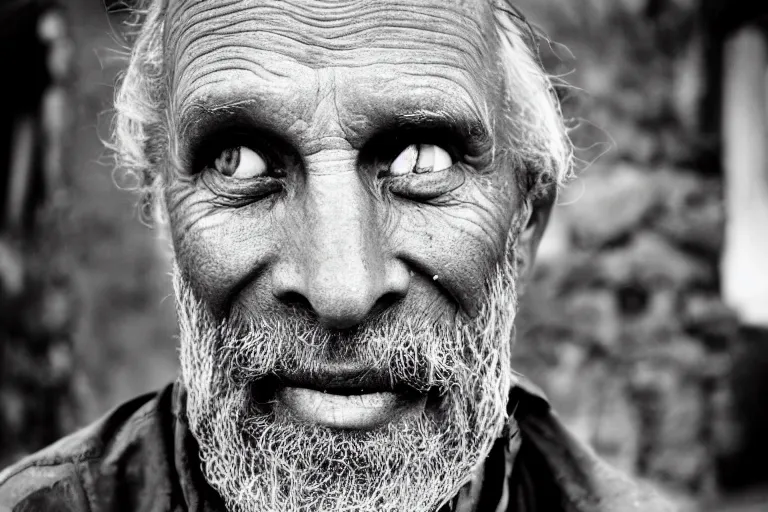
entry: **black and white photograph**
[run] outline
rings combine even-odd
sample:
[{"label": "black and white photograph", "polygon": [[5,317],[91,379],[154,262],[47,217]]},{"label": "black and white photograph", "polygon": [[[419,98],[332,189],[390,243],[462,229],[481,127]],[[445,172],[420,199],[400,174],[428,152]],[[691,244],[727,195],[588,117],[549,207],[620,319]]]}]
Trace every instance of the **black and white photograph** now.
[{"label": "black and white photograph", "polygon": [[0,0],[0,512],[768,512],[768,0]]}]

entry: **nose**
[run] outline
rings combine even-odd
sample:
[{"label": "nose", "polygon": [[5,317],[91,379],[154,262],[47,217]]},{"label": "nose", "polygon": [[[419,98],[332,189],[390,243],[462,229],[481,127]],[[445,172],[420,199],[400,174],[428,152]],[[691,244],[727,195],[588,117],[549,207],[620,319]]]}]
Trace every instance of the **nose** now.
[{"label": "nose", "polygon": [[273,288],[275,296],[284,303],[310,308],[321,324],[329,328],[346,329],[356,326],[367,318],[383,311],[406,295],[409,285],[409,273],[402,262],[388,255],[378,219],[376,200],[368,191],[357,172],[344,172],[339,174],[309,175],[297,229],[288,234],[294,241],[289,261],[277,266],[273,276]]}]

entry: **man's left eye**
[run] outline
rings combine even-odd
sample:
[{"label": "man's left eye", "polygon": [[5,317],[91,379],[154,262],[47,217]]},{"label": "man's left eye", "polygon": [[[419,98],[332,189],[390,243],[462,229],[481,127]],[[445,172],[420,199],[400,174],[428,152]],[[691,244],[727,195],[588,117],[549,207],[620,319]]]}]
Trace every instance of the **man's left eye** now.
[{"label": "man's left eye", "polygon": [[268,166],[264,159],[259,154],[247,147],[242,146],[225,149],[214,162],[215,169],[225,176],[241,180],[266,176],[268,173]]},{"label": "man's left eye", "polygon": [[418,174],[436,171],[441,171],[447,169],[453,165],[453,160],[447,151],[440,147],[432,144],[412,144],[403,150],[390,165],[389,174],[392,176],[402,176],[413,172]]}]

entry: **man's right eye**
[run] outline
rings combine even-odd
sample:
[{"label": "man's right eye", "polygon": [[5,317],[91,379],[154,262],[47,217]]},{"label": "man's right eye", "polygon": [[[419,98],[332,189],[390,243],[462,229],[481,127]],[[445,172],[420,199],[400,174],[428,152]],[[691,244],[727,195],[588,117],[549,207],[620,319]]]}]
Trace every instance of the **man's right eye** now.
[{"label": "man's right eye", "polygon": [[240,180],[243,180],[267,176],[269,171],[268,165],[263,157],[253,150],[245,146],[236,147],[225,149],[214,162],[215,170],[225,176]]}]

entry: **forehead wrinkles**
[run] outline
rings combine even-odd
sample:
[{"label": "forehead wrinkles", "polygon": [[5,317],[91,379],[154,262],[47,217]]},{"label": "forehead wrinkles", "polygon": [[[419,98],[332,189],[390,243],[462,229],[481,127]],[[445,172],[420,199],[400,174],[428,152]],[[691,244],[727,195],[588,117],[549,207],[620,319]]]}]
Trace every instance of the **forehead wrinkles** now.
[{"label": "forehead wrinkles", "polygon": [[414,63],[458,66],[471,71],[478,71],[489,58],[489,41],[494,40],[491,9],[486,0],[388,0],[382,1],[360,0],[334,1],[320,0],[171,0],[165,30],[167,57],[174,61],[172,83],[176,83],[178,77],[202,65],[220,69],[227,66],[254,68],[258,63],[247,62],[248,56],[258,52],[274,52],[309,67],[360,66],[377,63]]}]

